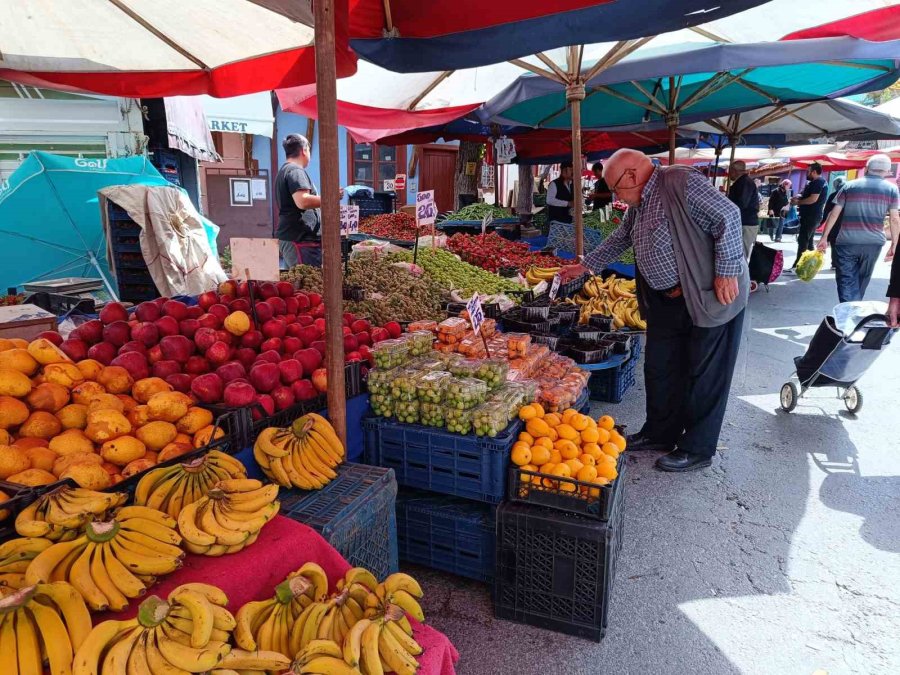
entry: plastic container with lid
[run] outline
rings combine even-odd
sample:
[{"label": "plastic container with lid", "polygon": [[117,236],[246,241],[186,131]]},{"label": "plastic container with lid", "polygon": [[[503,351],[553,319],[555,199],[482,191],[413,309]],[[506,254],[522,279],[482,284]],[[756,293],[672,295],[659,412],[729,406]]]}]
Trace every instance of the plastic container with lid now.
[{"label": "plastic container with lid", "polygon": [[480,380],[472,378],[454,378],[447,381],[447,386],[444,398],[445,405],[449,408],[454,408],[460,410],[468,410],[485,401],[487,393],[487,387],[486,383]]},{"label": "plastic container with lid", "polygon": [[445,356],[433,351],[427,355],[420,356],[410,360],[409,366],[423,372],[427,372],[445,370],[446,359],[442,357]]},{"label": "plastic container with lid", "polygon": [[376,394],[370,392],[369,402],[374,414],[381,417],[393,417],[394,403],[392,397],[388,394]]},{"label": "plastic container with lid", "polygon": [[432,351],[432,347],[434,340],[434,336],[432,332],[428,331],[417,331],[408,333],[403,337],[409,346],[409,356],[414,357],[428,354]]},{"label": "plastic container with lid", "polygon": [[472,411],[445,407],[444,413],[445,415],[445,425],[447,430],[454,433],[465,434],[469,434],[472,429]]},{"label": "plastic container with lid", "polygon": [[432,371],[420,375],[417,381],[417,399],[422,402],[439,403],[443,401],[447,385],[452,376],[448,371]]},{"label": "plastic container with lid", "polygon": [[367,385],[370,394],[389,394],[393,380],[396,376],[395,369],[386,370],[379,368],[374,368],[368,372]]},{"label": "plastic container with lid", "polygon": [[491,318],[486,318],[482,323],[480,329],[480,335],[482,335],[486,338],[489,338],[495,335],[497,330],[497,323],[495,319]]},{"label": "plastic container with lid", "polygon": [[481,358],[487,355],[484,341],[480,336],[469,335],[460,340],[457,346],[457,351],[464,356],[474,358]]},{"label": "plastic container with lid", "polygon": [[417,321],[413,321],[408,325],[407,330],[411,333],[419,331],[428,331],[434,334],[437,332],[438,328],[437,322],[432,320],[421,320]]},{"label": "plastic container with lid", "polygon": [[395,339],[384,340],[372,346],[371,350],[373,357],[375,367],[386,370],[405,365],[409,359],[409,345],[405,340]]},{"label": "plastic container with lid", "polygon": [[441,403],[433,403],[422,401],[419,407],[419,420],[421,424],[434,427],[443,427],[445,424],[445,406]]},{"label": "plastic container with lid", "polygon": [[479,366],[479,361],[475,359],[470,359],[460,358],[449,363],[447,369],[454,377],[467,378],[474,378]]},{"label": "plastic container with lid", "polygon": [[390,394],[395,401],[412,401],[417,400],[417,385],[418,379],[422,376],[421,372],[410,367],[395,369]]},{"label": "plastic container with lid", "polygon": [[438,339],[446,343],[455,343],[462,339],[469,328],[469,324],[467,320],[457,317],[451,317],[438,324]]},{"label": "plastic container with lid", "polygon": [[508,408],[503,402],[487,402],[475,407],[472,411],[472,422],[474,433],[478,436],[487,436],[492,438],[503,432],[509,423]]},{"label": "plastic container with lid", "polygon": [[404,400],[402,401],[395,401],[394,406],[394,414],[398,421],[409,424],[414,424],[419,422],[419,401],[415,400]]},{"label": "plastic container with lid", "polygon": [[507,350],[509,358],[524,357],[531,343],[531,338],[529,334],[525,333],[504,333],[507,340]]},{"label": "plastic container with lid", "polygon": [[505,359],[493,358],[478,361],[478,367],[474,373],[474,377],[483,381],[487,384],[489,390],[494,390],[503,385],[506,381],[509,368],[509,362]]}]

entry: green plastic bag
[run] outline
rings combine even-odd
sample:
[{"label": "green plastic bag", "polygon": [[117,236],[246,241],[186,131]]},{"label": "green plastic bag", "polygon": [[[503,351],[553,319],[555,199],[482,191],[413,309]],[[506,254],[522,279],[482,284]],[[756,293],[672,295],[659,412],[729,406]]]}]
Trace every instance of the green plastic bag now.
[{"label": "green plastic bag", "polygon": [[807,282],[811,282],[821,268],[824,262],[824,253],[817,250],[806,251],[801,255],[796,268],[797,277],[801,280]]}]

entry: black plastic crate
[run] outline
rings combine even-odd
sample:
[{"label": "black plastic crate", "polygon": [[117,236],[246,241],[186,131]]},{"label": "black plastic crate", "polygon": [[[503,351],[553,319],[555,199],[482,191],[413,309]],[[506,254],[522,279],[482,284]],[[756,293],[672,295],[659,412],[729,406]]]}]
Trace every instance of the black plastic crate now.
[{"label": "black plastic crate", "polygon": [[605,315],[597,314],[595,315],[591,315],[588,320],[588,325],[597,330],[605,333],[613,331],[613,317]]},{"label": "black plastic crate", "polygon": [[504,332],[542,333],[545,334],[550,332],[553,326],[551,320],[529,321],[525,319],[520,308],[514,308],[502,314],[501,317]]},{"label": "black plastic crate", "polygon": [[602,522],[579,515],[518,503],[506,502],[497,511],[497,563],[493,591],[494,613],[496,617],[597,641],[604,636],[608,623],[609,606],[618,555],[622,546],[624,522],[624,489],[618,489],[609,522]]},{"label": "black plastic crate", "polygon": [[158,298],[160,295],[154,284],[140,283],[119,283],[118,288],[119,300],[136,303]]},{"label": "black plastic crate", "polygon": [[569,330],[570,335],[576,340],[598,341],[602,339],[606,336],[606,332],[591,326],[578,325],[580,326],[572,326]]},{"label": "black plastic crate", "polygon": [[613,351],[616,354],[627,354],[631,353],[633,344],[633,335],[626,333],[614,332],[607,335],[606,337],[615,343]]},{"label": "black plastic crate", "polygon": [[577,363],[582,364],[590,364],[599,363],[606,360],[611,355],[611,347],[606,342],[595,340],[576,340],[566,346],[565,354],[571,358]]},{"label": "black plastic crate", "polygon": [[365,299],[366,293],[364,288],[357,286],[348,286],[344,285],[342,291],[342,296],[344,301],[360,301]]},{"label": "black plastic crate", "polygon": [[[564,478],[538,472],[526,471],[515,465],[511,466],[508,485],[510,500],[582,515],[601,521],[609,520],[614,502],[621,487],[623,473],[625,469],[625,454],[620,454],[617,463],[618,477],[607,486],[599,486],[572,478]],[[536,485],[531,481],[535,479],[541,479],[541,485]],[[563,486],[575,487],[573,492],[567,491]],[[597,490],[596,496],[590,493],[591,488]]]},{"label": "black plastic crate", "polygon": [[420,490],[405,489],[399,492],[396,503],[398,548],[400,560],[483,582],[489,581],[494,578],[496,506],[456,497],[440,495]]},{"label": "black plastic crate", "polygon": [[591,375],[588,384],[591,400],[613,403],[620,403],[627,392],[635,383],[635,372],[638,359],[633,355],[621,365],[612,368],[594,371]]},{"label": "black plastic crate", "polygon": [[547,333],[531,333],[531,339],[533,343],[546,345],[551,351],[559,351],[561,338],[560,336]]},{"label": "black plastic crate", "polygon": [[141,248],[140,244],[139,231],[133,232],[116,233],[110,232],[109,239],[113,253],[141,253]]},{"label": "black plastic crate", "polygon": [[139,251],[118,251],[114,250],[113,255],[116,270],[119,277],[122,271],[129,270],[138,270],[144,272],[148,269],[142,253]]},{"label": "black plastic crate", "polygon": [[380,214],[391,213],[394,211],[396,198],[393,193],[375,192],[373,197],[349,197],[349,205],[358,205],[360,218]]},{"label": "black plastic crate", "polygon": [[281,503],[280,514],[315,529],[352,565],[366,567],[380,580],[398,570],[397,525],[395,511],[397,484],[392,470],[360,464],[346,463],[336,469],[338,476],[320,490],[306,491],[297,489],[281,490],[279,497]]},{"label": "black plastic crate", "polygon": [[[499,303],[486,303],[482,305],[482,310],[485,318],[498,319],[501,315]],[[454,317],[459,316],[462,311],[466,310],[466,303],[462,302],[449,302],[444,305],[444,309],[450,317]]]},{"label": "black plastic crate", "polygon": [[27,297],[24,303],[33,304],[60,317],[71,312],[85,314],[92,314],[96,313],[95,303],[93,299],[45,292],[37,292]]},{"label": "black plastic crate", "polygon": [[557,319],[557,324],[560,328],[572,326],[578,319],[580,311],[578,306],[566,303],[552,306],[550,312],[551,317],[555,316]]},{"label": "black plastic crate", "polygon": [[0,542],[17,537],[15,526],[16,516],[36,499],[39,493],[30,487],[0,480],[0,490],[7,495],[8,499],[0,504]]}]

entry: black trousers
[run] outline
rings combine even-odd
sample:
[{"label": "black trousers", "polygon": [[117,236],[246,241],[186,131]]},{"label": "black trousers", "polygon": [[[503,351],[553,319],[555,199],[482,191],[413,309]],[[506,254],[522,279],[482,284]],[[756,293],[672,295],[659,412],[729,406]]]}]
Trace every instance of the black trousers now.
[{"label": "black trousers", "polygon": [[798,245],[798,249],[796,258],[791,268],[796,268],[798,262],[802,254],[806,251],[810,251],[815,248],[814,243],[815,232],[819,224],[816,220],[806,221],[801,219],[799,225],[799,229],[797,237]]},{"label": "black trousers", "polygon": [[680,450],[710,458],[715,454],[740,344],[744,311],[728,323],[714,328],[702,328],[693,325],[683,297],[672,299],[653,289],[638,275],[641,309],[648,323],[644,370],[646,391],[646,421],[641,432],[655,442],[677,446]]}]

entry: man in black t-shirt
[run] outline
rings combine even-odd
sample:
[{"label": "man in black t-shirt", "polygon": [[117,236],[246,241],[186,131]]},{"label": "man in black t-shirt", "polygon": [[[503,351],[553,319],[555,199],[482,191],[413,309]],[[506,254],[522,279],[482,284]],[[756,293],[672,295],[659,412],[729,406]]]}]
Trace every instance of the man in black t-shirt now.
[{"label": "man in black t-shirt", "polygon": [[798,249],[797,255],[790,270],[795,270],[800,258],[805,251],[810,251],[814,249],[814,238],[815,232],[821,222],[828,191],[827,184],[822,175],[823,171],[820,163],[814,162],[808,167],[807,178],[807,183],[800,195],[792,198],[791,203],[798,206],[799,216]]},{"label": "man in black t-shirt", "polygon": [[310,144],[306,138],[298,134],[289,134],[282,143],[286,156],[286,161],[280,168],[275,180],[275,193],[279,209],[278,227],[276,233],[282,258],[289,267],[302,263],[321,267],[320,213],[321,199],[306,169],[310,161]]},{"label": "man in black t-shirt", "polygon": [[612,193],[607,183],[603,178],[603,167],[600,162],[596,162],[592,168],[595,179],[591,196],[593,210],[598,210],[610,204],[612,200]]}]

